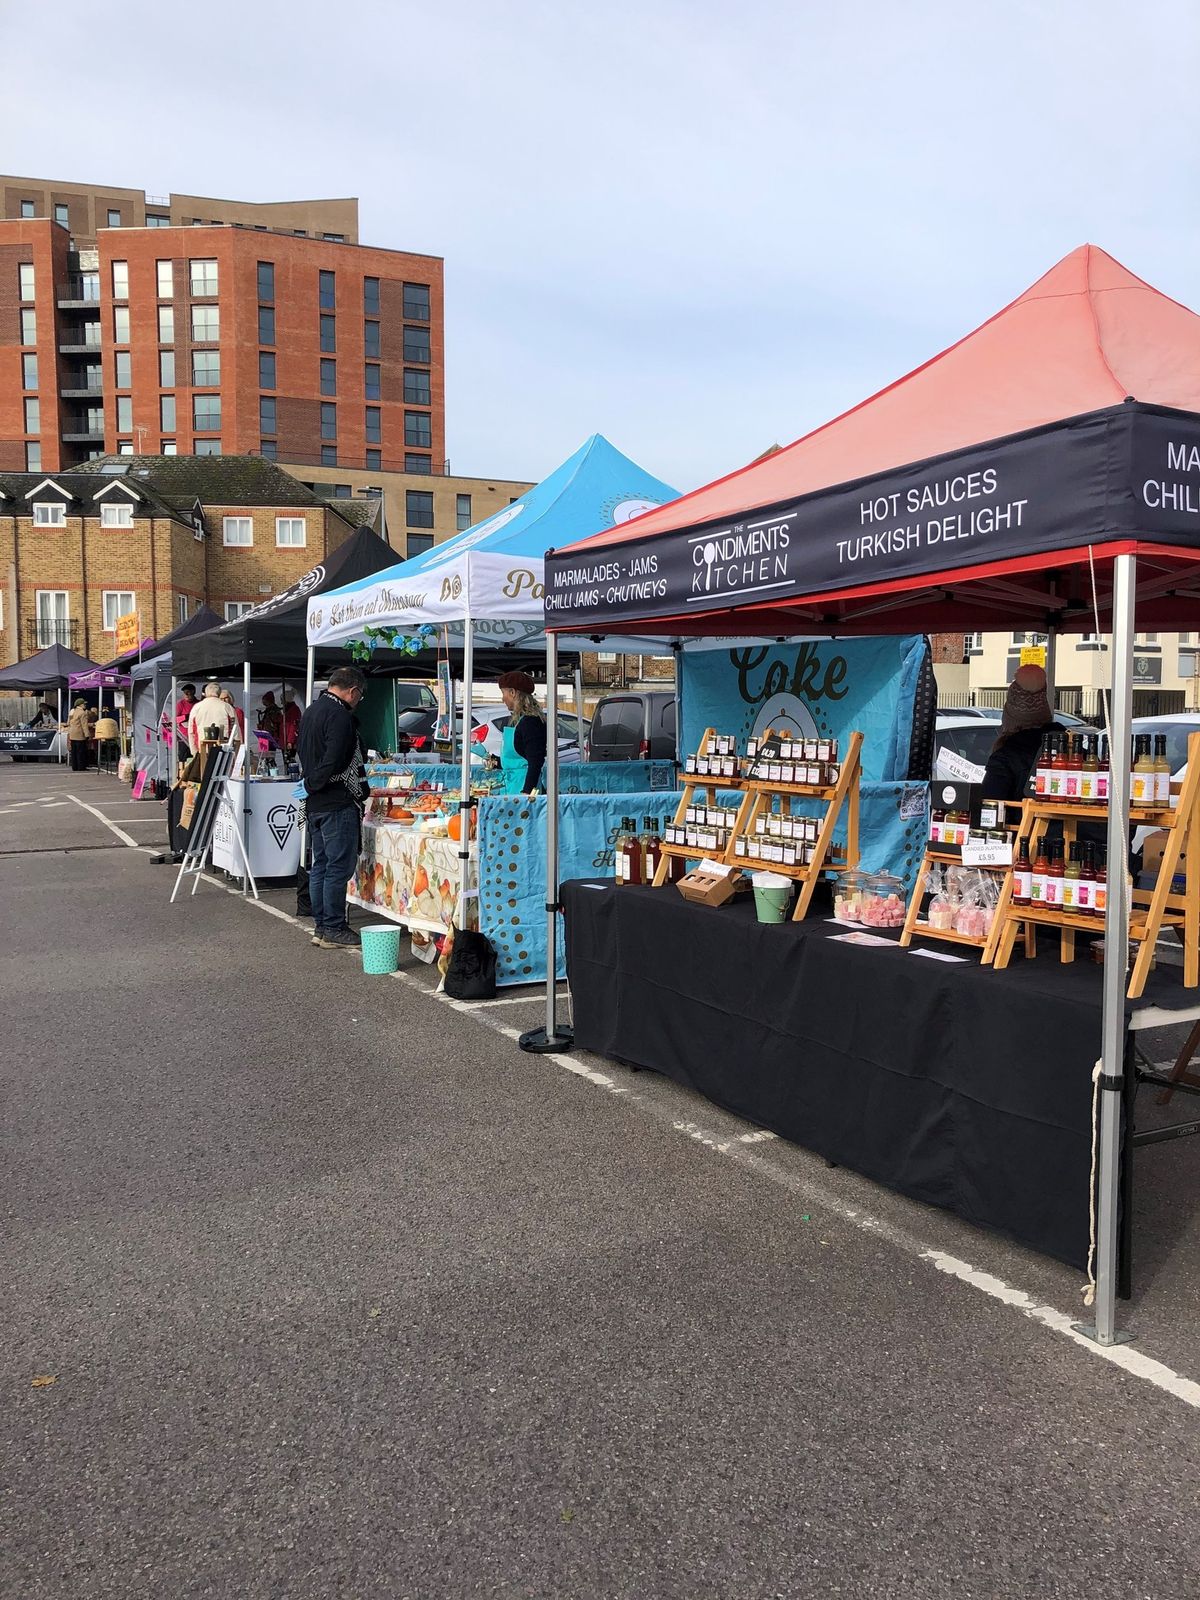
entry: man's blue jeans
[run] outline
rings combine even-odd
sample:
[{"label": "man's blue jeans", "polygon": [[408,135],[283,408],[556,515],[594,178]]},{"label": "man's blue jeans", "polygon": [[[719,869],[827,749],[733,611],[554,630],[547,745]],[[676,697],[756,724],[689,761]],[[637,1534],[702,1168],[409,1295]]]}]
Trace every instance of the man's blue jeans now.
[{"label": "man's blue jeans", "polygon": [[312,844],[312,858],[309,880],[310,898],[317,931],[333,931],[346,926],[346,896],[348,883],[355,870],[360,844],[360,813],[355,805],[346,805],[308,818]]}]

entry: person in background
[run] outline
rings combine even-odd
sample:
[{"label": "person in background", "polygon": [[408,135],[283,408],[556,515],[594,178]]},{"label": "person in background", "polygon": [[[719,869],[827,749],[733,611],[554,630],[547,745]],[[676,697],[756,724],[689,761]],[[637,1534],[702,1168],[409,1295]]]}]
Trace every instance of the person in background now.
[{"label": "person in background", "polygon": [[90,736],[87,705],[85,699],[79,698],[74,703],[68,717],[67,732],[70,770],[77,772],[87,770],[89,763],[89,744]]},{"label": "person in background", "polygon": [[284,730],[284,714],[276,703],[273,691],[265,691],[263,697],[257,720],[257,727],[270,736],[276,746],[282,746]]},{"label": "person in background", "polygon": [[241,708],[237,706],[235,698],[231,691],[227,688],[220,691],[220,699],[229,706],[236,720],[238,735],[237,742],[241,742],[244,737],[244,713]]},{"label": "person in background", "polygon": [[284,732],[284,743],[286,754],[290,756],[294,754],[297,746],[301,716],[301,711],[295,700],[295,691],[285,687],[283,691],[284,703],[283,710]]},{"label": "person in background", "polygon": [[220,686],[213,680],[205,684],[202,698],[192,706],[188,721],[187,741],[193,753],[198,753],[209,730],[216,729],[214,736],[222,743],[228,738],[230,728],[236,725],[231,708],[220,697]]},{"label": "person in background", "polygon": [[57,723],[57,713],[56,708],[47,702],[43,702],[39,707],[37,712],[30,722],[30,727],[41,727]]},{"label": "person in background", "polygon": [[365,676],[355,667],[339,667],[330,675],[328,686],[304,712],[300,723],[298,745],[303,781],[304,809],[312,847],[309,887],[315,925],[311,943],[323,949],[358,948],[362,941],[346,920],[346,893],[359,854],[362,816],[369,794],[365,771],[365,749],[355,712],[364,694]]},{"label": "person in background", "polygon": [[522,671],[510,671],[501,676],[498,681],[504,703],[510,714],[510,722],[504,727],[501,763],[505,778],[505,792],[512,794],[531,793],[538,787],[545,758],[547,733],[544,716],[534,697],[534,680]]},{"label": "person in background", "polygon": [[1064,730],[1054,721],[1048,699],[1046,674],[1043,668],[1031,664],[1020,667],[1008,689],[1002,715],[1000,733],[986,763],[982,786],[983,798],[1016,801],[1023,800],[1045,733]]},{"label": "person in background", "polygon": [[176,755],[178,760],[185,761],[190,758],[191,752],[188,735],[188,727],[191,710],[196,702],[196,690],[194,685],[186,683],[181,686],[181,691],[174,710],[174,721],[176,740]]}]

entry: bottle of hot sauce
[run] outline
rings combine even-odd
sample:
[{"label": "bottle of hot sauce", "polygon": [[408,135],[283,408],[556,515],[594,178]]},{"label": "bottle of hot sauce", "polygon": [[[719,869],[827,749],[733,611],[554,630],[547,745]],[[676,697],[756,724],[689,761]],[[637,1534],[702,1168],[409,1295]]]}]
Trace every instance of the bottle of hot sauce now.
[{"label": "bottle of hot sauce", "polygon": [[1164,808],[1170,805],[1170,786],[1172,774],[1167,755],[1167,735],[1155,734],[1153,738],[1155,779],[1154,796],[1155,804]]},{"label": "bottle of hot sauce", "polygon": [[1079,888],[1081,877],[1081,847],[1077,842],[1070,845],[1062,883],[1062,906],[1065,911],[1075,912],[1079,911]]},{"label": "bottle of hot sauce", "polygon": [[1043,739],[1036,764],[1035,775],[1035,796],[1042,798],[1048,797],[1049,793],[1050,774],[1054,739],[1054,735],[1046,735]]},{"label": "bottle of hot sauce", "polygon": [[646,817],[644,821],[644,829],[640,843],[644,882],[650,885],[654,880],[662,857],[661,840],[656,831],[656,818]]},{"label": "bottle of hot sauce", "polygon": [[1048,778],[1048,797],[1052,799],[1060,799],[1064,797],[1065,785],[1066,757],[1059,737],[1054,735]]},{"label": "bottle of hot sauce", "polygon": [[1151,740],[1149,735],[1136,735],[1134,742],[1134,759],[1131,772],[1130,793],[1130,804],[1145,805],[1154,803],[1156,777],[1153,757],[1151,753]]},{"label": "bottle of hot sauce", "polygon": [[1106,855],[1103,847],[1096,846],[1096,861],[1091,910],[1095,916],[1105,917],[1107,903],[1107,888]]},{"label": "bottle of hot sauce", "polygon": [[1092,903],[1095,886],[1095,858],[1093,846],[1089,843],[1082,846],[1080,875],[1077,891],[1077,910],[1081,913],[1091,913]]},{"label": "bottle of hot sauce", "polygon": [[1049,864],[1045,836],[1044,834],[1036,845],[1032,868],[1031,905],[1040,906],[1046,904]]},{"label": "bottle of hot sauce", "polygon": [[1079,800],[1083,764],[1077,735],[1068,732],[1066,754],[1064,760],[1064,782],[1063,797],[1070,800]]},{"label": "bottle of hot sauce", "polygon": [[618,883],[625,885],[637,885],[642,883],[642,854],[633,819],[625,818],[617,840],[616,853],[616,874]]},{"label": "bottle of hot sauce", "polygon": [[1012,887],[1012,900],[1015,905],[1030,905],[1032,895],[1032,870],[1027,841],[1022,839],[1019,845],[1013,868]]},{"label": "bottle of hot sauce", "polygon": [[1048,868],[1045,876],[1044,905],[1048,908],[1062,908],[1064,878],[1065,874],[1061,841],[1053,841],[1050,846]]},{"label": "bottle of hot sauce", "polygon": [[1093,804],[1098,798],[1098,762],[1095,737],[1089,735],[1083,737],[1083,756],[1080,783],[1080,800]]},{"label": "bottle of hot sauce", "polygon": [[1107,739],[1101,736],[1099,742],[1096,796],[1097,803],[1108,804],[1110,784],[1110,770]]}]

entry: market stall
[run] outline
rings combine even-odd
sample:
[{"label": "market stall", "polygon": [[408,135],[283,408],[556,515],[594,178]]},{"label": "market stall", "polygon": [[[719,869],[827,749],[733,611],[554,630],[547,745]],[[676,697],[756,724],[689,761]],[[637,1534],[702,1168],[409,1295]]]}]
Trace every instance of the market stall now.
[{"label": "market stall", "polygon": [[[1085,245],[988,323],[906,378],[783,451],[615,531],[600,533],[546,558],[546,615],[550,630],[782,636],[801,631],[844,635],[1005,627],[1112,632],[1113,690],[1107,731],[1114,758],[1105,812],[1110,870],[1104,932],[1106,951],[1127,951],[1131,904],[1124,867],[1129,838],[1133,615],[1146,627],[1188,626],[1200,594],[1200,318],[1147,286],[1098,249]],[[1098,979],[1080,1053],[1053,1071],[1076,1130],[1089,1128],[1093,1092],[1099,1100],[1095,1337],[1115,1340],[1122,1093],[1126,1091],[1126,962],[1117,958],[1096,970],[1055,962],[1044,969],[1053,987]],[[827,959],[807,925],[770,929],[755,972],[714,1000],[740,1018],[756,994],[786,991],[792,937],[804,939],[803,967],[832,958],[845,971],[836,1042],[854,1072],[865,1059],[896,1075],[910,1050],[908,1002],[897,994],[890,1028],[868,1039],[855,1009],[877,981],[883,960],[903,961],[909,986],[938,962],[854,940]],[[617,1050],[602,1027],[601,967],[622,960],[605,892],[581,890],[570,895],[571,948],[591,953],[571,975],[581,1043]],[[757,1117],[807,1141],[807,1120],[787,1116],[787,1095],[804,1095],[818,1056],[802,1032]],[[1019,1104],[1026,1031],[1050,1026],[1055,1014],[1029,976],[1020,1046],[993,1058]],[[679,1037],[703,1038],[694,1023],[701,996],[662,988],[662,1003]],[[1000,994],[1020,973],[981,969],[942,950],[958,981]],[[697,932],[713,917],[733,935],[735,912],[675,904],[668,889],[654,891]],[[641,946],[642,976],[665,978],[671,948],[661,939]],[[973,1029],[952,1037],[952,1061],[964,1073],[982,1048]],[[1086,1216],[1090,1199],[1087,1174],[1075,1163],[1070,1216]],[[990,1124],[968,1165],[978,1171],[1000,1141]],[[652,595],[626,579],[653,559],[657,580]],[[960,1192],[949,1186],[931,1197],[969,1216]],[[820,1015],[828,1000],[806,985],[799,1004]],[[1184,1014],[1200,996],[1182,986],[1174,979]],[[860,1122],[883,1114],[868,1099],[858,1106]],[[856,1142],[847,1164],[872,1165]],[[645,1064],[672,1070],[661,1052]]]},{"label": "market stall", "polygon": [[[57,719],[60,729],[64,726],[63,707],[63,692],[68,689],[71,674],[95,671],[97,664],[60,644],[54,644],[19,662],[0,670],[0,688],[44,695],[54,691],[56,697]],[[24,753],[31,748],[41,748],[45,736],[36,730],[18,730],[18,737],[7,740],[8,752]],[[59,760],[66,760],[65,739],[59,740]]]}]

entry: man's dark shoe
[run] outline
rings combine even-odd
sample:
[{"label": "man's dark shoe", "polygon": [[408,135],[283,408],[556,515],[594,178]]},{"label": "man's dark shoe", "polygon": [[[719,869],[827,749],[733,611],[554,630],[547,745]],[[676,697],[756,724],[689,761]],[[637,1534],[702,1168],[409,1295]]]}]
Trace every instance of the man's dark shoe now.
[{"label": "man's dark shoe", "polygon": [[338,929],[322,931],[319,937],[320,948],[331,949],[358,949],[362,946],[359,934],[347,926]]}]

